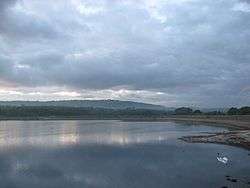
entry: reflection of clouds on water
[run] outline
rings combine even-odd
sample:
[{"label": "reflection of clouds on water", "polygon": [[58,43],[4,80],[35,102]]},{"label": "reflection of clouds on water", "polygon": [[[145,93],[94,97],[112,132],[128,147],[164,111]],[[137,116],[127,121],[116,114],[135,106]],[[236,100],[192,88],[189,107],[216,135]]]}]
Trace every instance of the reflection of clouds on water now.
[{"label": "reflection of clouds on water", "polygon": [[[65,138],[67,134],[68,133],[72,133],[74,136],[76,131],[75,128],[77,126],[74,126],[73,121],[67,125],[62,123],[57,127],[54,122],[49,122],[45,124],[41,122],[27,121],[22,122],[20,121],[11,121],[7,122],[1,122],[0,125],[0,147],[6,147],[26,145],[46,145],[46,146],[60,141],[66,143],[64,142],[68,142],[73,139],[69,139]],[[60,137],[63,135],[63,138]],[[72,137],[70,134],[70,138]]]},{"label": "reflection of clouds on water", "polygon": [[0,149],[19,146],[33,146],[48,147],[61,146],[94,144],[119,145],[139,144],[148,143],[156,143],[168,141],[176,139],[176,138],[186,134],[194,134],[207,129],[209,131],[214,128],[209,127],[189,125],[190,126],[165,122],[159,123],[149,123],[110,121],[2,121],[0,124]]},{"label": "reflection of clouds on water", "polygon": [[75,183],[84,184],[87,186],[102,187],[109,185],[107,181],[102,174],[80,173],[66,173],[64,176],[67,181]]},{"label": "reflection of clouds on water", "polygon": [[110,121],[110,124],[100,125],[96,125],[91,122],[89,126],[86,122],[82,124],[77,121],[57,121],[59,122],[52,121],[44,122],[46,121],[36,122],[32,121],[28,122],[19,122],[12,121],[6,122],[0,124],[0,148],[8,147],[25,145],[30,146],[45,146],[45,147],[62,145],[62,146],[82,144],[97,144],[120,145],[124,145],[140,143],[160,142],[166,140],[167,136],[166,131],[161,130],[143,131],[144,128],[139,126],[133,126],[133,128],[122,125],[118,123],[113,123],[116,121]]},{"label": "reflection of clouds on water", "polygon": [[79,141],[79,135],[71,133],[72,134],[63,134],[59,136],[59,143],[64,144],[62,145],[77,144]]},{"label": "reflection of clouds on water", "polygon": [[16,122],[12,121],[14,122],[9,122],[1,123],[0,130],[0,147],[6,147],[26,145],[34,146],[37,145],[46,146],[50,146],[56,144],[68,145],[78,143],[78,137],[76,128],[77,127],[74,121],[69,122],[59,123],[58,126],[55,126],[55,122],[47,122],[45,125],[44,122]]},{"label": "reflection of clouds on water", "polygon": [[[73,188],[91,187],[102,188],[117,187],[121,188],[134,187],[165,187],[211,187],[211,184],[216,185],[226,174],[239,176],[243,177],[249,169],[247,152],[237,148],[219,145],[193,144],[184,143],[175,140],[182,134],[192,134],[198,130],[203,132],[215,130],[217,131],[221,128],[205,127],[187,126],[177,125],[173,123],[169,124],[165,122],[161,123],[143,123],[108,121],[63,121],[46,121],[42,122],[0,122],[0,139],[1,137],[0,150],[0,187],[17,187],[21,188],[32,187],[42,188],[47,187]],[[221,168],[221,165],[216,163],[215,156],[219,150],[220,151],[234,160],[234,163],[230,164],[230,168]],[[153,144],[146,144],[136,145],[136,143],[155,143]],[[243,187],[239,181],[238,186]],[[135,144],[132,148],[129,144]],[[196,158],[194,166],[193,158]],[[191,168],[193,173],[189,172]],[[198,181],[189,181],[196,179]]]},{"label": "reflection of clouds on water", "polygon": [[[145,143],[155,142],[162,141],[167,139],[167,135],[164,134],[166,133],[162,133],[158,132],[159,133],[146,133],[136,134],[130,133],[132,134],[126,133],[122,134],[116,133],[111,135],[110,139],[108,138],[105,139],[107,140],[103,140],[104,143],[117,144],[121,145]],[[159,134],[162,134],[160,137]],[[105,138],[104,136],[103,138]]]}]

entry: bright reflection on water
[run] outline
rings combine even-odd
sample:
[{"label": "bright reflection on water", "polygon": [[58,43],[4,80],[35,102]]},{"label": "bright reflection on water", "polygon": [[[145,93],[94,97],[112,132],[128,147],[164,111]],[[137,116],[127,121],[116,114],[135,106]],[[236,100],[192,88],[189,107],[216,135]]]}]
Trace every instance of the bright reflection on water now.
[{"label": "bright reflection on water", "polygon": [[[184,135],[189,135],[200,134],[204,132],[208,132],[225,131],[222,128],[188,124],[178,124],[170,122],[131,122],[109,121],[0,121],[0,187],[18,187],[22,188],[31,187],[36,187],[40,188],[49,187],[75,188],[86,187],[141,187],[145,188],[152,187],[220,187],[224,186],[231,187],[248,187],[247,182],[250,181],[250,158],[247,151],[234,147],[211,144],[188,144],[177,139]],[[221,164],[215,159],[218,151],[229,158],[230,162],[228,165]],[[237,182],[233,183],[226,180],[226,174],[238,178]]]},{"label": "bright reflection on water", "polygon": [[139,123],[141,122],[128,123],[117,121],[22,121],[5,121],[0,123],[0,148],[20,146],[40,146],[53,147],[70,145],[87,144],[123,145],[146,143],[154,143],[167,141],[169,139],[180,137],[181,135],[192,134],[203,132],[224,130],[221,128],[215,128],[204,126],[189,126],[181,124],[176,126],[176,124],[167,122],[163,123],[148,123]]}]

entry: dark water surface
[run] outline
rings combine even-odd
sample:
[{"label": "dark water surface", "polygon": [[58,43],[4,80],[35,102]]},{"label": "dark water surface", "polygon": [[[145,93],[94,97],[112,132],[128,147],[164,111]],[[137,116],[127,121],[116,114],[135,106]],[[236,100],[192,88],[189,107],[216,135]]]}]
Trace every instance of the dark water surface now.
[{"label": "dark water surface", "polygon": [[[177,139],[185,135],[194,135],[203,132],[214,132],[226,130],[222,128],[188,124],[184,123],[180,124],[169,122],[142,122],[98,121],[0,121],[0,188],[82,188],[86,187],[91,188],[165,188],[188,187],[192,188],[235,187],[250,187],[250,166],[250,152],[239,148],[228,146],[212,144],[189,144]],[[216,160],[217,152],[229,158],[229,163],[225,165]],[[237,182],[228,181],[226,176],[230,176],[229,179],[236,178]]]}]

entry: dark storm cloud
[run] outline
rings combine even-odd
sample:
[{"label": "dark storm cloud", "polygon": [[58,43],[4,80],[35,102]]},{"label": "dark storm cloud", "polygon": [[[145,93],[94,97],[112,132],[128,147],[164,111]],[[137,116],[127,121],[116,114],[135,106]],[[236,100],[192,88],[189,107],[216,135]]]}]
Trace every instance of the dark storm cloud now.
[{"label": "dark storm cloud", "polygon": [[111,1],[93,1],[73,0],[56,2],[48,1],[37,2],[31,1],[1,1],[0,9],[4,10],[3,20],[0,24],[0,79],[23,86],[33,87],[38,86],[64,86],[78,90],[85,89],[92,89],[99,90],[121,87],[137,90],[159,91],[176,96],[177,104],[185,104],[185,100],[200,105],[225,105],[245,103],[250,103],[249,99],[244,98],[247,90],[250,86],[249,72],[250,72],[249,56],[250,42],[250,13],[246,1],[227,0],[217,1],[211,0],[207,1],[185,0],[176,1],[172,0],[166,1]]}]

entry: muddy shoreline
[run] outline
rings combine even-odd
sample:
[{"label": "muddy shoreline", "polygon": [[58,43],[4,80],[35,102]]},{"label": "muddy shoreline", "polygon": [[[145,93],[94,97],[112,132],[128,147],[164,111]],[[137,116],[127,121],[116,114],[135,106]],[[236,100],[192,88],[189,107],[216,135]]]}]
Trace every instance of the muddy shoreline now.
[{"label": "muddy shoreline", "polygon": [[208,117],[210,118],[202,117],[195,118],[193,117],[188,118],[190,117],[179,118],[177,117],[173,118],[169,118],[169,120],[178,121],[197,123],[208,123],[212,126],[220,126],[229,128],[229,131],[203,135],[193,136],[186,136],[179,139],[189,143],[210,143],[227,145],[234,146],[246,149],[246,150],[250,150],[250,122],[246,116],[242,117],[238,116],[234,118],[230,117]]},{"label": "muddy shoreline", "polygon": [[242,131],[234,131],[224,132],[212,134],[205,135],[191,136],[186,136],[179,138],[179,139],[189,143],[213,143],[218,144],[229,145],[243,148],[249,150],[250,150],[250,132],[249,130],[246,130]]},{"label": "muddy shoreline", "polygon": [[250,121],[241,121],[240,118],[235,120],[222,119],[211,119],[213,118],[206,119],[196,118],[198,119],[192,118],[175,118],[176,121],[183,121],[197,123],[212,123],[216,126],[221,126],[226,127],[230,129],[229,131],[203,135],[193,136],[186,136],[179,139],[189,143],[213,143],[218,144],[229,145],[238,147],[243,148],[247,150],[250,150]]},{"label": "muddy shoreline", "polygon": [[[165,121],[184,122],[196,124],[204,123],[209,125],[212,126],[216,126],[225,127],[229,128],[229,131],[209,134],[192,136],[187,136],[180,138],[179,139],[189,143],[213,143],[218,144],[229,145],[243,148],[249,150],[250,150],[250,116],[169,116],[171,117],[159,118],[152,120],[155,121]],[[148,119],[138,119],[135,121],[151,121],[149,117]]]}]

